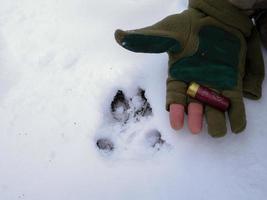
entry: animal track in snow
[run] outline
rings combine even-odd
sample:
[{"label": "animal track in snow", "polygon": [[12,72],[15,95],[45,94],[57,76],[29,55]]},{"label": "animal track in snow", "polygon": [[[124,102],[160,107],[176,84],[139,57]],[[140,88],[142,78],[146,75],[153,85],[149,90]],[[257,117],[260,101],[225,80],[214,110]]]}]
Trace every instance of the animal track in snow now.
[{"label": "animal track in snow", "polygon": [[113,154],[125,155],[126,157],[134,155],[146,154],[148,152],[157,152],[163,148],[169,147],[169,145],[162,137],[162,135],[159,130],[156,129],[153,123],[153,114],[152,109],[149,102],[145,95],[145,90],[139,88],[134,96],[128,98],[122,90],[118,90],[110,104],[109,113],[105,117],[104,121],[98,130],[96,134],[95,141],[95,145],[99,152],[110,155]]}]

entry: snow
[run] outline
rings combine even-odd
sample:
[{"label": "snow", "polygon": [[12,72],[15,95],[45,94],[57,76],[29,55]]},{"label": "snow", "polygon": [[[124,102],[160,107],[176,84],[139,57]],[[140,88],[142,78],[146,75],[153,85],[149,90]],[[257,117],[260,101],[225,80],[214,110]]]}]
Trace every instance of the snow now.
[{"label": "snow", "polygon": [[[130,29],[146,26],[153,23],[168,15],[182,11],[187,6],[187,1],[169,0],[121,0],[113,1],[103,0],[99,1],[77,0],[1,0],[0,17],[0,200],[24,199],[29,200],[96,200],[113,199],[119,200],[152,199],[223,200],[227,199],[258,200],[266,199],[267,191],[267,174],[266,147],[267,135],[264,127],[267,122],[267,97],[267,85],[265,80],[263,87],[263,98],[259,101],[246,100],[248,125],[246,131],[238,136],[229,132],[225,138],[215,139],[208,136],[206,126],[199,136],[191,135],[186,127],[178,133],[170,129],[167,113],[164,109],[165,101],[165,81],[167,73],[167,55],[136,54],[126,51],[117,45],[113,36],[115,28]],[[146,90],[146,95],[153,110],[153,115],[137,122],[131,121],[125,126],[111,120],[109,114],[110,104],[117,90],[122,89],[128,97],[134,96],[139,86]],[[97,150],[95,143],[102,136],[108,137],[115,142],[114,153],[103,154]],[[146,134],[154,130],[159,130],[166,144],[155,149],[150,146],[151,138],[146,139]],[[267,55],[265,50],[265,63]]]}]

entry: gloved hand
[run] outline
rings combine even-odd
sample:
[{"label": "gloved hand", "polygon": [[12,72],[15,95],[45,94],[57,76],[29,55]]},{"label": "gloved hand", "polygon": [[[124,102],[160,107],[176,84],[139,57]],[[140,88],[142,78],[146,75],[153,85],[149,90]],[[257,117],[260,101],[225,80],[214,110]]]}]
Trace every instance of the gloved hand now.
[{"label": "gloved hand", "polygon": [[[225,0],[189,0],[189,8],[180,14],[172,15],[153,25],[145,28],[129,31],[116,30],[115,37],[118,43],[125,48],[134,52],[153,53],[160,53],[167,52],[169,56],[169,63],[167,85],[166,110],[170,112],[170,119],[172,127],[177,129],[182,127],[183,121],[184,109],[188,112],[189,127],[193,133],[199,132],[201,128],[202,105],[195,100],[187,97],[186,92],[189,83],[193,81],[202,84],[218,91],[231,100],[231,106],[228,112],[231,128],[234,133],[238,133],[244,130],[246,126],[246,117],[243,99],[243,92],[248,97],[254,99],[259,99],[261,95],[261,85],[264,74],[264,69],[262,56],[259,43],[257,36],[250,38],[252,31],[253,25],[249,18]],[[214,137],[220,137],[225,135],[227,131],[226,126],[225,113],[206,105],[204,109],[207,121],[209,134]],[[252,41],[254,49],[252,53],[257,54],[257,62],[251,56],[247,62],[246,58],[247,48],[247,40]],[[249,74],[246,73],[246,62],[250,67]],[[253,33],[257,35],[254,30]]]}]

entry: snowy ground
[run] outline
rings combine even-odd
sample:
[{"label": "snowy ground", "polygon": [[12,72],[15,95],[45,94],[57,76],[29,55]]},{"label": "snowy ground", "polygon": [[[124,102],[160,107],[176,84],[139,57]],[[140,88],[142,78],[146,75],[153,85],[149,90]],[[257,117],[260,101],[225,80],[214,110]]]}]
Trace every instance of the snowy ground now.
[{"label": "snowy ground", "polygon": [[[168,113],[164,110],[165,98],[165,81],[167,73],[167,55],[152,55],[134,54],[119,47],[114,41],[113,33],[116,28],[131,29],[151,24],[170,14],[179,12],[186,7],[188,1],[170,0],[118,0],[114,1],[104,0],[99,1],[79,0],[0,0],[0,168],[0,200],[24,199],[29,200],[102,200],[106,199],[123,200],[149,199],[223,200],[227,199],[262,200],[267,197],[267,136],[264,126],[267,122],[267,83],[264,81],[264,97],[258,102],[246,100],[248,123],[247,129],[243,134],[237,135],[230,133],[222,139],[212,139],[206,132],[206,127],[200,136],[192,136],[186,128],[178,133],[169,128]],[[145,89],[147,98],[153,110],[153,115],[124,126],[111,120],[109,111],[111,102],[118,89],[123,90],[128,97],[135,97],[138,86]],[[116,144],[112,154],[98,152],[95,142],[101,135],[109,138]],[[154,130],[161,132],[164,144],[153,148],[146,134]]]}]

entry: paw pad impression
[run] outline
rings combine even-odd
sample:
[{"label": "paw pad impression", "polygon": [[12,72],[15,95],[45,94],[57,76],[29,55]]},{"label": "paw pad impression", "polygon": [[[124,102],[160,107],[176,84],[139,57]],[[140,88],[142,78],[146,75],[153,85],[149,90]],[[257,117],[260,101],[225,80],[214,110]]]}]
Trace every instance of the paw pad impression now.
[{"label": "paw pad impression", "polygon": [[[125,147],[128,149],[134,148],[135,145],[142,144],[147,148],[152,148],[156,150],[160,150],[162,146],[166,144],[165,140],[163,140],[160,132],[151,125],[150,123],[151,119],[145,119],[153,115],[152,108],[145,95],[145,90],[139,88],[136,94],[129,99],[122,90],[118,90],[112,100],[110,104],[110,112],[113,120],[107,124],[103,124],[100,133],[103,135],[96,140],[96,146],[99,151],[106,153],[111,153],[115,151],[117,152],[124,151]],[[146,143],[139,143],[137,138],[141,139]]]}]

